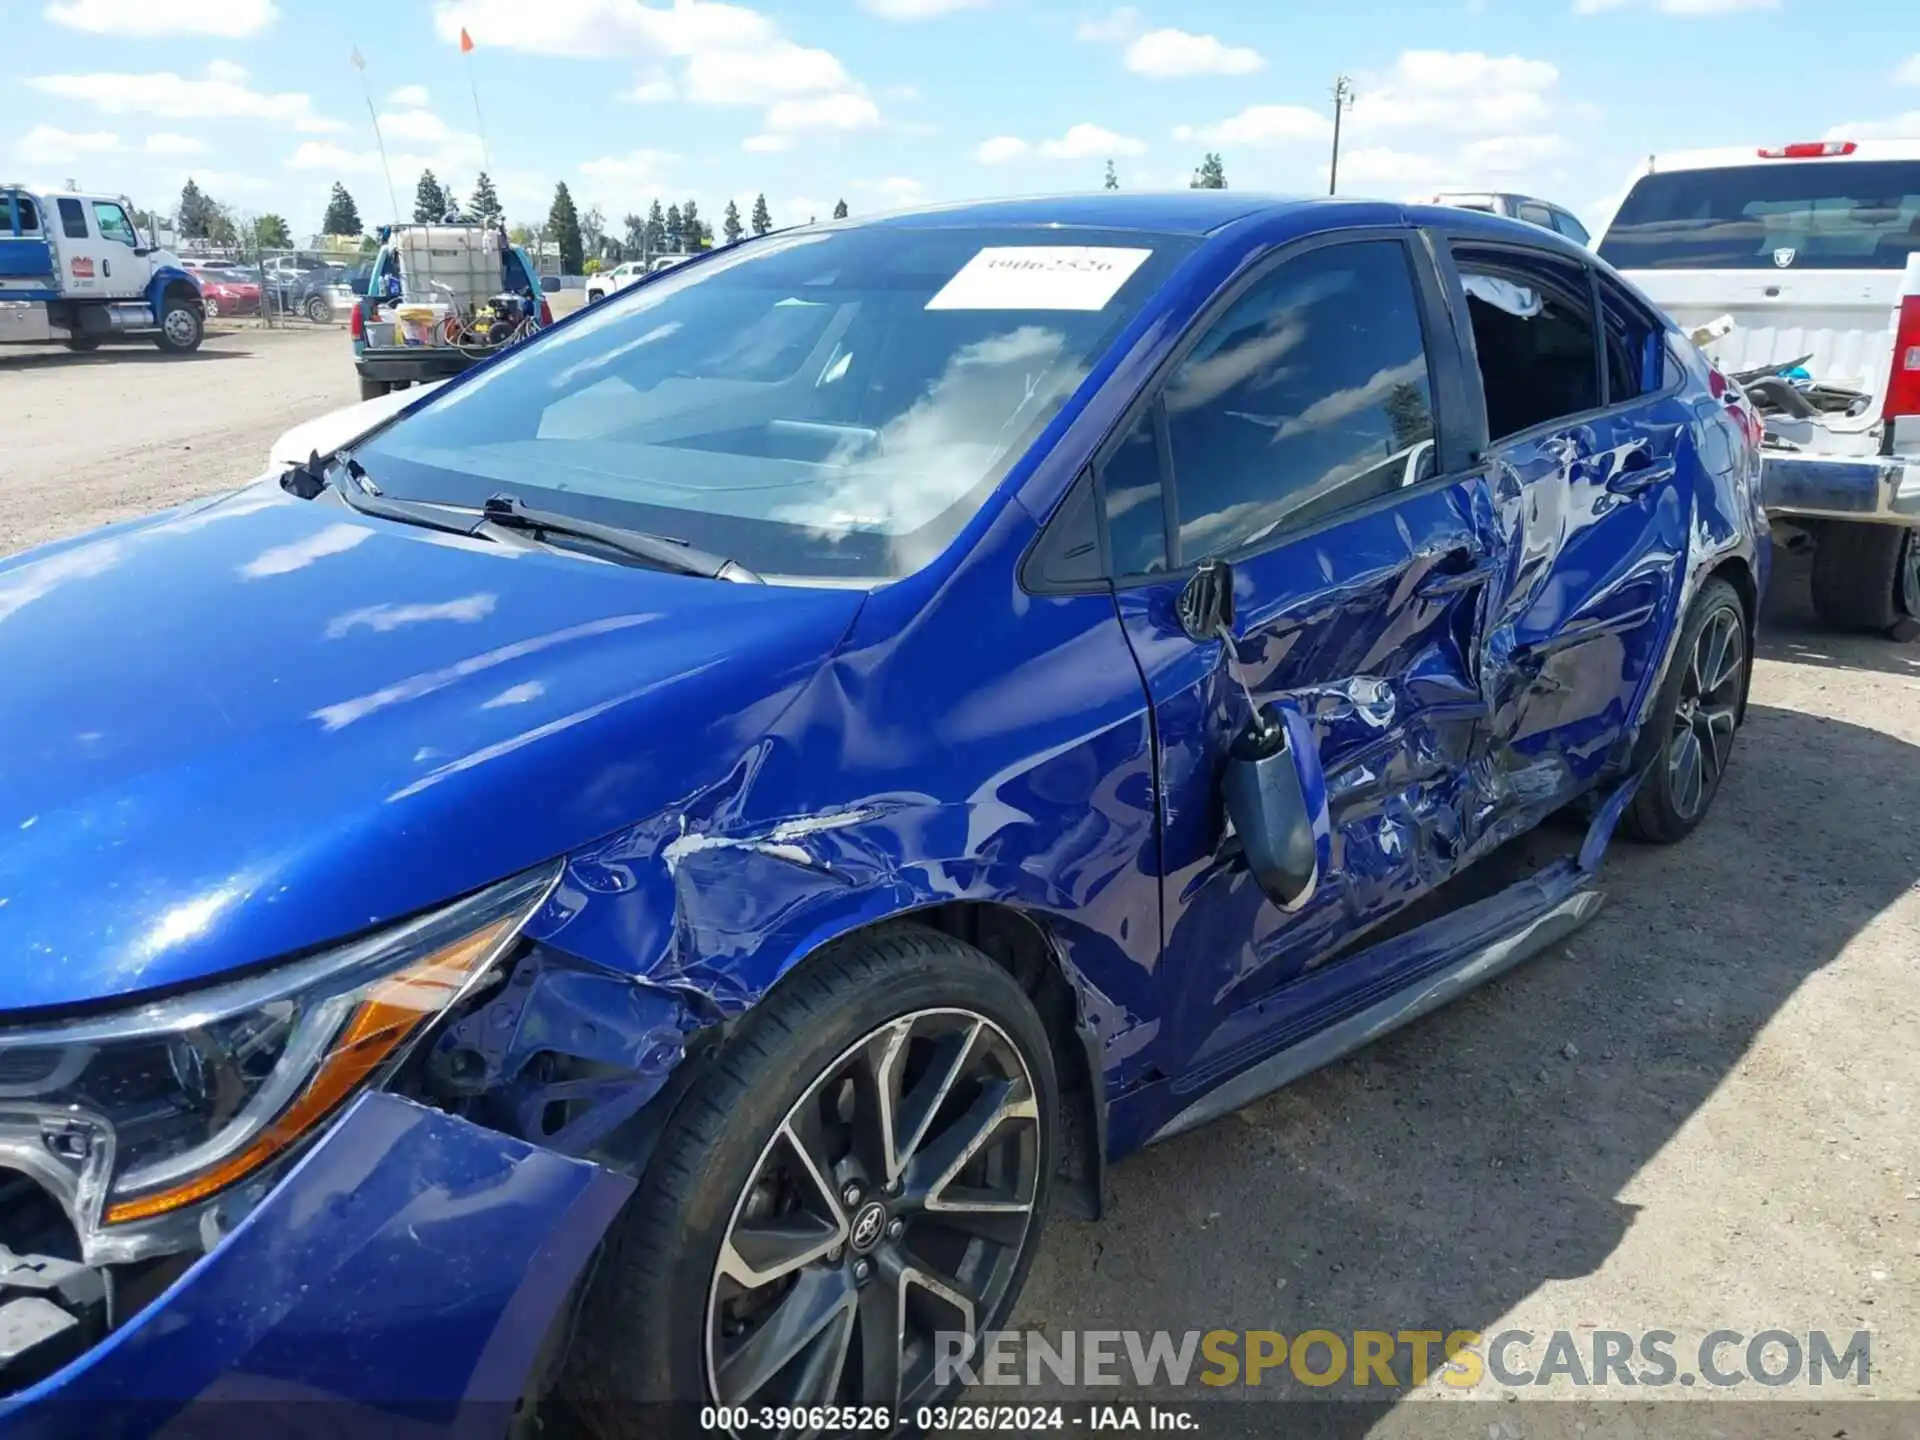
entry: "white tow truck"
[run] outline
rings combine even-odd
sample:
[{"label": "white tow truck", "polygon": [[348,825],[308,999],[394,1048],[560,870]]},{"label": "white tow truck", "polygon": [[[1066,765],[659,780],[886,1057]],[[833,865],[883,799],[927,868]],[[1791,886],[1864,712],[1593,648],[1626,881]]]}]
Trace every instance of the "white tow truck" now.
[{"label": "white tow truck", "polygon": [[133,220],[134,207],[125,196],[74,192],[31,192],[21,185],[0,184],[0,343],[61,343],[77,351],[92,350],[114,335],[150,336],[163,352],[188,353],[199,347],[205,330],[201,288],[176,257],[140,235]]},{"label": "white tow truck", "polygon": [[1822,621],[1835,628],[1920,638],[1920,140],[1833,140],[1655,156],[1635,175],[1602,235],[1598,252],[1690,332],[1725,376],[1743,387],[1765,419],[1763,498],[1777,538],[1790,548],[1813,547],[1812,598]]}]

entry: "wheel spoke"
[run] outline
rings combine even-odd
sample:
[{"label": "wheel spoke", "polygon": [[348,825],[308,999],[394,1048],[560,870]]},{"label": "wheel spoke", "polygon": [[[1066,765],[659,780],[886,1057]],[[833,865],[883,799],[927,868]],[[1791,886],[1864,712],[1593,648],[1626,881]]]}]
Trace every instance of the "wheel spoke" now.
[{"label": "wheel spoke", "polygon": [[900,1111],[900,1129],[905,1138],[895,1159],[895,1168],[886,1177],[890,1183],[909,1167],[921,1150],[938,1115],[964,1070],[984,1023],[976,1019],[963,1030],[951,1031],[936,1042],[932,1062],[911,1093],[903,1098]]},{"label": "wheel spoke", "polygon": [[854,1155],[871,1181],[890,1183],[898,1173],[900,1162],[897,1134],[901,1105],[900,1084],[914,1025],[910,1019],[891,1024],[872,1036],[861,1048],[854,1060]]},{"label": "wheel spoke", "polygon": [[1708,669],[1708,682],[1703,689],[1701,698],[1720,698],[1720,693],[1739,673],[1742,663],[1741,645],[1735,618],[1730,611],[1722,611],[1716,619],[1714,630],[1715,642]]},{"label": "wheel spoke", "polygon": [[829,1254],[845,1237],[844,1228],[813,1214],[802,1212],[755,1224],[740,1223],[723,1244],[719,1265],[721,1273],[745,1289],[759,1289]]},{"label": "wheel spoke", "polygon": [[1733,746],[1736,727],[1735,707],[1728,705],[1703,708],[1695,714],[1694,729],[1705,751],[1709,766],[1710,779],[1724,771]]},{"label": "wheel spoke", "polygon": [[828,1154],[819,1133],[819,1116],[811,1112],[799,1111],[791,1116],[778,1134],[795,1160],[795,1180],[809,1185],[819,1198],[819,1206],[834,1224],[840,1236],[844,1239],[849,1222],[835,1183]]},{"label": "wheel spoke", "polygon": [[1669,764],[1674,807],[1684,817],[1690,817],[1695,813],[1701,789],[1701,749],[1699,739],[1690,730],[1675,742]]},{"label": "wheel spoke", "polygon": [[858,1302],[861,1338],[861,1400],[863,1404],[891,1407],[899,1405],[905,1338],[904,1284],[899,1267],[887,1266],[860,1290]]},{"label": "wheel spoke", "polygon": [[[1031,1094],[1023,1082],[1001,1081],[984,1086],[974,1102],[916,1154],[907,1171],[907,1192],[929,1211],[949,1208],[948,1188],[962,1169],[1007,1126],[1016,1123],[1037,1123],[1038,1111]],[[977,1209],[999,1207],[972,1197],[956,1196],[962,1202],[953,1208]]]},{"label": "wheel spoke", "polygon": [[[827,1348],[837,1348],[843,1364],[847,1343],[846,1329],[851,1320],[855,1301],[852,1283],[843,1270],[823,1268],[802,1271],[791,1290],[735,1349],[719,1360],[715,1385],[723,1404],[743,1404],[754,1396],[813,1344],[823,1341]],[[804,1380],[814,1371],[816,1357],[810,1356],[801,1376]]]}]

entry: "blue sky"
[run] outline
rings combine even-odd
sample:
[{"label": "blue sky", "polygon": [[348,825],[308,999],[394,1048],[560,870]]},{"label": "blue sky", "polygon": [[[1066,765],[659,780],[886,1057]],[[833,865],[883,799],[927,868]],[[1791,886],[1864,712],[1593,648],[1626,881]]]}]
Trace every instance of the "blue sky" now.
[{"label": "blue sky", "polygon": [[[1909,0],[1151,0],[1124,7],[1050,0],[781,0],[755,5],[665,0],[0,0],[0,42],[13,100],[0,120],[0,178],[126,191],[142,205],[171,211],[185,176],[239,210],[282,213],[301,237],[315,229],[333,181],[345,181],[370,225],[390,210],[353,49],[361,51],[403,210],[424,165],[466,195],[485,155],[514,222],[543,217],[558,179],[613,220],[653,199],[696,198],[707,217],[764,191],[778,224],[826,215],[839,196],[858,214],[922,200],[1096,188],[1110,158],[1125,188],[1182,186],[1205,150],[1221,151],[1231,186],[1288,191],[1324,190],[1332,79],[1344,70],[1358,92],[1343,151],[1342,192],[1404,197],[1440,188],[1531,190],[1592,216],[1649,153],[1716,144],[1776,143],[1834,135],[1920,135],[1920,10]],[[477,47],[464,58],[456,41],[464,25]]]}]

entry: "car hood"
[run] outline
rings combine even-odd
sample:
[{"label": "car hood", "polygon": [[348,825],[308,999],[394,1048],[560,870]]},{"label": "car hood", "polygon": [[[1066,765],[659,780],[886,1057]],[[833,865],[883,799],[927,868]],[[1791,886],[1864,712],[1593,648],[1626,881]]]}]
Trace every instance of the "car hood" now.
[{"label": "car hood", "polygon": [[375,427],[446,382],[435,380],[421,383],[330,412],[296,426],[283,434],[270,448],[268,468],[278,471],[298,464],[317,454],[324,457],[357,440]]},{"label": "car hood", "polygon": [[0,561],[0,671],[9,677],[0,709],[0,1005],[9,1010],[67,1006],[196,981],[375,927],[582,845],[721,778],[831,651],[858,612],[859,592],[727,584],[492,543],[358,516],[329,498],[300,502],[265,481],[223,499]]}]

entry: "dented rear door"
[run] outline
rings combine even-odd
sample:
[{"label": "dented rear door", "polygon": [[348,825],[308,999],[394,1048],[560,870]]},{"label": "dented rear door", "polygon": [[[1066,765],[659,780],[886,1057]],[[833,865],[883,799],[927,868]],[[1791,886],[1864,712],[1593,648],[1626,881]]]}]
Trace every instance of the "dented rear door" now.
[{"label": "dented rear door", "polygon": [[[1460,411],[1456,343],[1424,251],[1405,230],[1327,236],[1283,253],[1220,301],[1107,454],[1099,470],[1119,611],[1154,704],[1160,764],[1166,1012],[1176,1031],[1162,1052],[1176,1072],[1235,1066],[1234,1053],[1272,1026],[1261,999],[1449,877],[1473,849],[1477,782],[1473,757],[1484,732],[1482,595],[1507,560],[1483,473],[1469,470],[1448,426]],[[1225,751],[1247,717],[1251,702],[1284,706],[1304,717],[1315,746],[1301,761],[1325,786],[1332,861],[1304,906],[1284,913],[1253,882],[1226,827],[1218,786]],[[1195,564],[1224,558],[1235,570],[1237,679],[1222,641],[1189,638],[1175,608]]]}]

